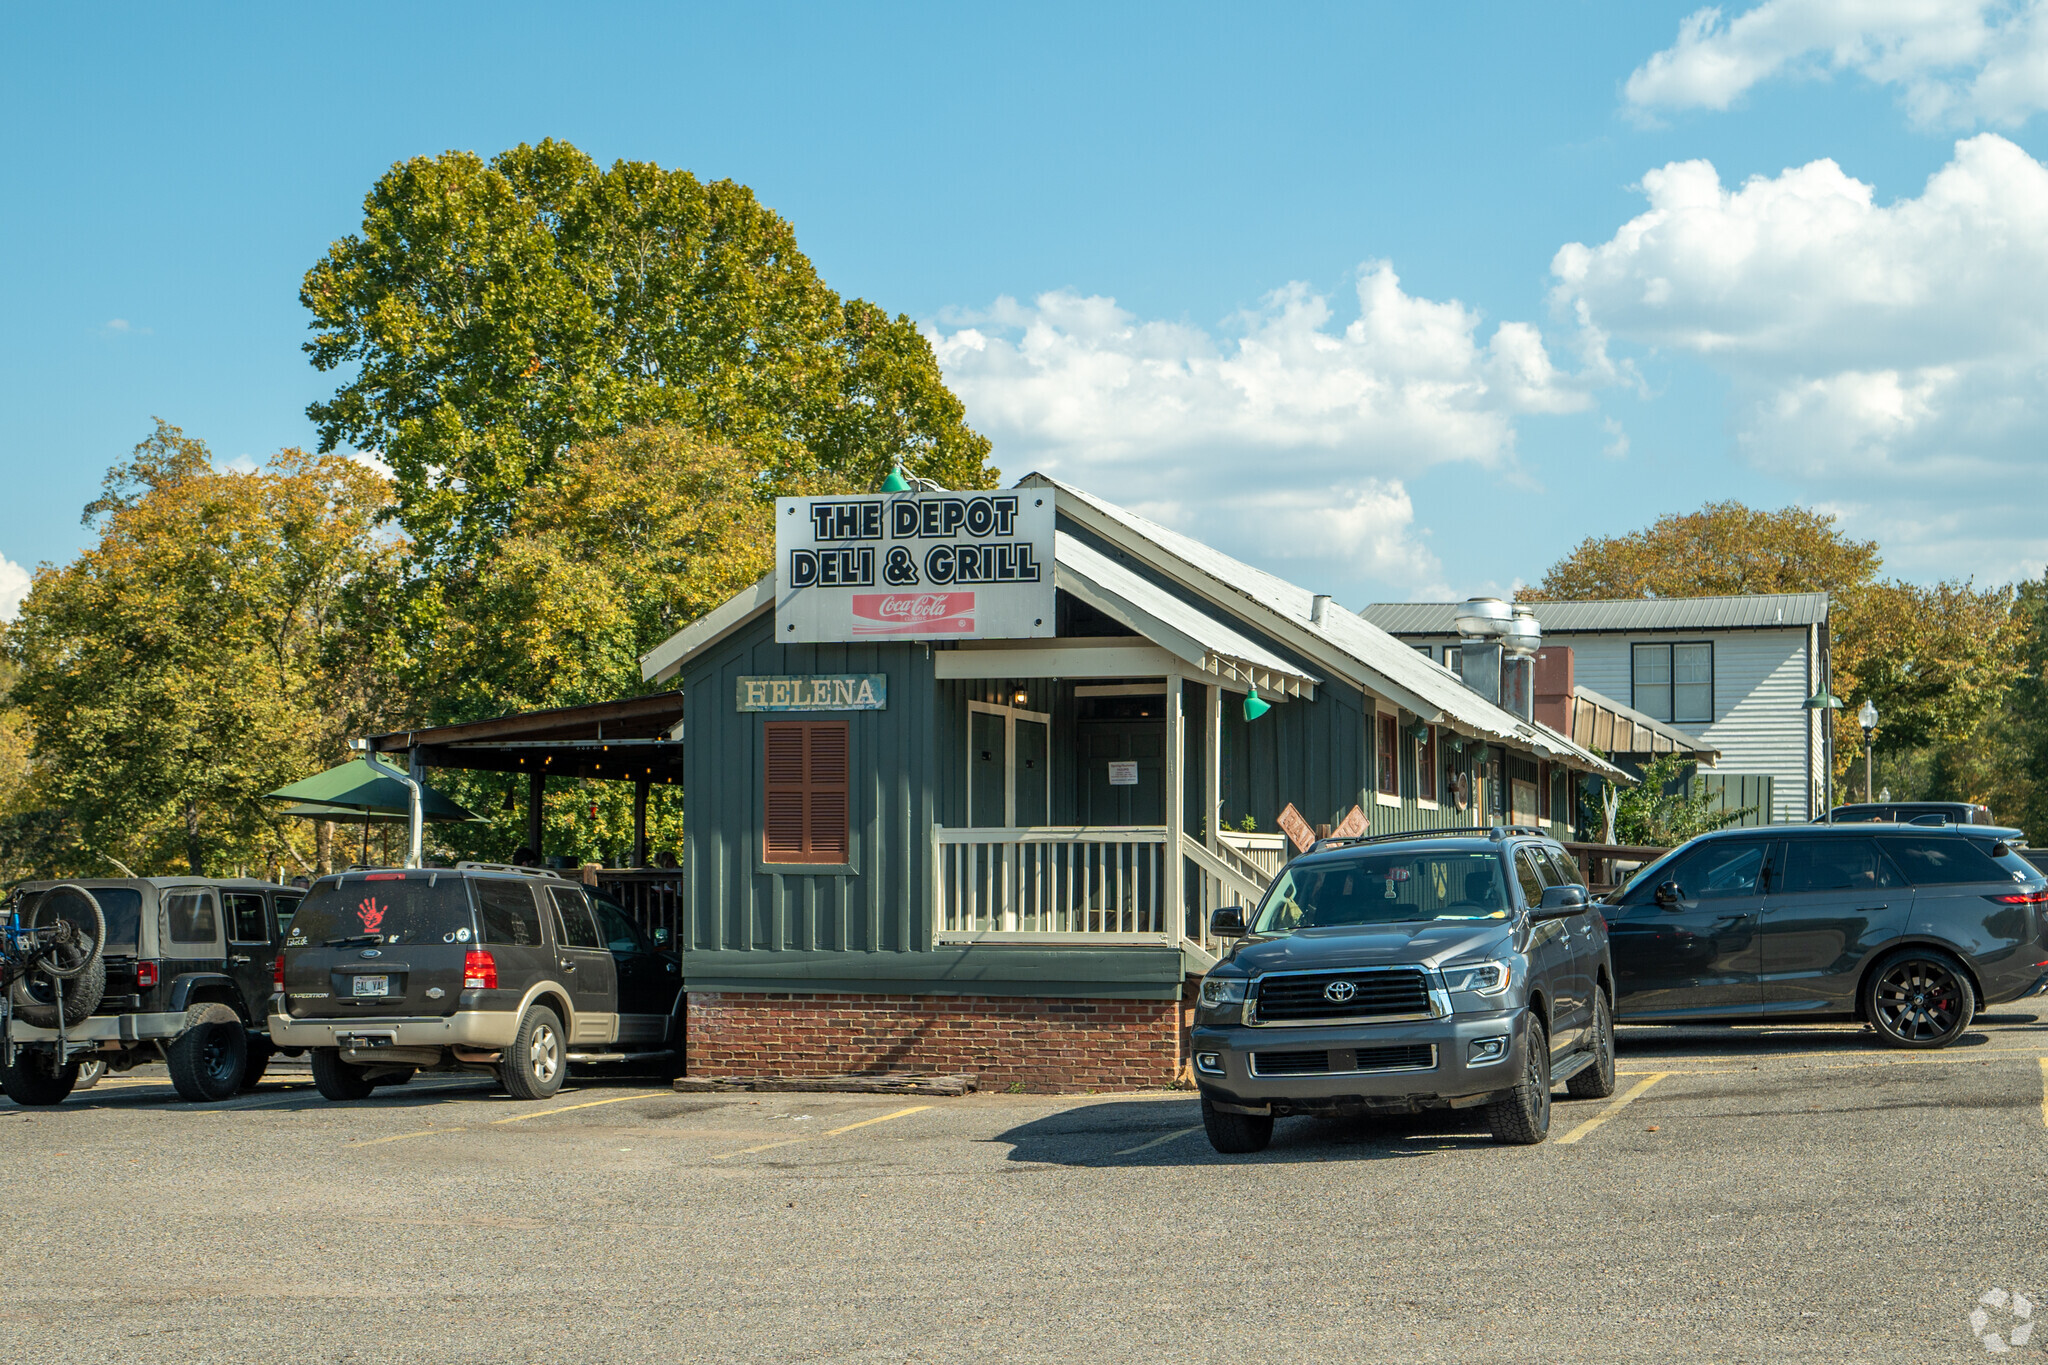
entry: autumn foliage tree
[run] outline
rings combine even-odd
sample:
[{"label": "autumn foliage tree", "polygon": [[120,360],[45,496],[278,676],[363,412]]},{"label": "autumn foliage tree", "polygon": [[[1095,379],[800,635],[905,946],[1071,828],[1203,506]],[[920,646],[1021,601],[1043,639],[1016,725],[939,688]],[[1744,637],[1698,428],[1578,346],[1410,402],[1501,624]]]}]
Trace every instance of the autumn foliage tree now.
[{"label": "autumn foliage tree", "polygon": [[1866,697],[1879,708],[1885,743],[1898,751],[1989,742],[1986,733],[2021,674],[2034,627],[2027,613],[2016,611],[2014,589],[1953,582],[1919,585],[1877,577],[1883,562],[1876,542],[1849,538],[1830,514],[1794,507],[1765,512],[1732,501],[1707,504],[1696,512],[1661,516],[1647,529],[1620,536],[1588,538],[1519,595],[1529,601],[1823,592],[1831,598],[1833,687],[1850,705],[1834,717],[1838,778],[1862,747],[1853,709]]},{"label": "autumn foliage tree", "polygon": [[558,496],[556,471],[573,447],[634,427],[679,425],[718,445],[748,451],[772,485],[830,474],[870,487],[895,463],[952,487],[988,487],[988,442],[965,425],[963,406],[945,385],[928,342],[908,317],[832,292],[797,245],[792,227],[735,181],[702,182],[688,172],[622,160],[606,170],[568,143],[550,140],[484,159],[463,151],[396,164],[368,193],[360,232],[338,241],[305,276],[300,298],[314,316],[308,352],[317,368],[347,375],[335,395],[308,408],[326,451],[345,443],[378,451],[395,474],[398,512],[423,569],[461,571],[511,528],[527,495]]},{"label": "autumn foliage tree", "polygon": [[162,421],[128,461],[109,472],[101,496],[85,510],[99,541],[67,566],[42,566],[4,642],[13,677],[9,697],[29,735],[27,773],[7,827],[13,861],[106,874],[110,856],[143,871],[209,872],[283,861],[290,831],[261,794],[339,759],[345,736],[362,733],[383,706],[390,644],[373,625],[402,547],[376,524],[390,497],[388,481],[357,462],[287,449],[256,473],[216,471],[204,444]]}]

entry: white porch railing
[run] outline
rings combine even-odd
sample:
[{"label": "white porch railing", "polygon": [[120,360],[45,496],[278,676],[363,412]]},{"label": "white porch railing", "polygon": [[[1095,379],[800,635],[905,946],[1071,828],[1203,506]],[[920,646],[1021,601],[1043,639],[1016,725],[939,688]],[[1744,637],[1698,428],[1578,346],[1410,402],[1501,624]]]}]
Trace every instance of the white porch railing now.
[{"label": "white porch railing", "polygon": [[1263,870],[1226,836],[1214,852],[1184,834],[1180,846],[1191,876],[1191,922],[1188,926],[1188,938],[1212,956],[1220,955],[1223,945],[1210,935],[1210,915],[1216,908],[1233,904],[1244,905],[1247,915],[1259,903],[1273,875]]},{"label": "white porch railing", "polygon": [[989,938],[1169,942],[1177,938],[1167,912],[1167,831],[1160,827],[936,828],[933,835],[938,939],[957,942]]}]

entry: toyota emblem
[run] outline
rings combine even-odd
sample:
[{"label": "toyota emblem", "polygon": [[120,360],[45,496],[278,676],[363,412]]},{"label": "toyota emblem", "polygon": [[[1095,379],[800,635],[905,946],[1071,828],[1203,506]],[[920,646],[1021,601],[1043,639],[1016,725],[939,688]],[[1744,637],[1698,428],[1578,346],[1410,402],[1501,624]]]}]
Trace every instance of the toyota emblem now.
[{"label": "toyota emblem", "polygon": [[1340,1004],[1350,1001],[1355,995],[1358,987],[1353,983],[1344,979],[1328,983],[1323,993],[1327,1001]]}]

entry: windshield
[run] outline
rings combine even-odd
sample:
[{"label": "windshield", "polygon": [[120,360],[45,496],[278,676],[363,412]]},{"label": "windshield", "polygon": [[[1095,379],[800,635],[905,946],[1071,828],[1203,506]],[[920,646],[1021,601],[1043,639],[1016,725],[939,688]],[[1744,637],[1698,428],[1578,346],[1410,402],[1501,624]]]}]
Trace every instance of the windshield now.
[{"label": "windshield", "polygon": [[1283,871],[1268,891],[1252,928],[1256,934],[1279,934],[1305,928],[1451,919],[1506,919],[1512,912],[1499,855],[1489,851],[1445,851],[1417,853],[1380,853],[1319,861]]},{"label": "windshield", "polygon": [[419,943],[469,943],[475,941],[475,927],[464,877],[426,873],[398,876],[383,874],[368,878],[360,876],[316,883],[290,922],[286,946]]}]

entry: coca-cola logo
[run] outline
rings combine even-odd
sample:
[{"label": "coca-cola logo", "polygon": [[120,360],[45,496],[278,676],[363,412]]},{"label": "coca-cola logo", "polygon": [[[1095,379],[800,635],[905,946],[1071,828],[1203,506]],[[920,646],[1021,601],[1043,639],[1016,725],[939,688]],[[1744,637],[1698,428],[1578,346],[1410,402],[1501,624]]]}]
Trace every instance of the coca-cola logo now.
[{"label": "coca-cola logo", "polygon": [[967,634],[974,630],[975,593],[894,593],[854,594],[852,600],[853,634]]}]

